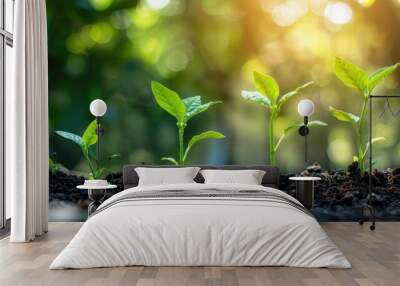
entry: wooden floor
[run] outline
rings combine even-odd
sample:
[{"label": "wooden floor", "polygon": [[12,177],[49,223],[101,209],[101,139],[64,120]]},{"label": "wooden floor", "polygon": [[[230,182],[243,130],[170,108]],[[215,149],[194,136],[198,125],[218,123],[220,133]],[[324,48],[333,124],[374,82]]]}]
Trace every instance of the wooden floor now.
[{"label": "wooden floor", "polygon": [[35,285],[71,286],[80,285],[132,285],[143,286],[164,285],[168,286],[195,285],[257,286],[266,285],[344,285],[348,286],[355,285],[367,286],[374,285],[388,286],[393,285],[400,285],[400,222],[382,222],[377,224],[376,232],[372,232],[368,229],[368,225],[360,226],[356,223],[322,223],[323,227],[344,253],[354,267],[348,270],[332,269],[310,269],[279,267],[134,267],[79,270],[48,270],[49,264],[73,236],[80,227],[81,223],[50,223],[50,229],[48,234],[35,242],[27,244],[10,244],[7,237],[0,241],[0,286]]}]

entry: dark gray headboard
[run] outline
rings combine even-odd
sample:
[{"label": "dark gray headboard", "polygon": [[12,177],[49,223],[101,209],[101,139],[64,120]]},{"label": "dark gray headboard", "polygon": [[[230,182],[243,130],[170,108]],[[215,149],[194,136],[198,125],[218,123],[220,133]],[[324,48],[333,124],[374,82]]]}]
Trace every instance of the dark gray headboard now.
[{"label": "dark gray headboard", "polygon": [[[250,169],[263,170],[267,173],[263,176],[262,185],[268,187],[278,188],[279,184],[279,177],[280,175],[279,168],[275,166],[263,165],[244,165],[246,166],[238,165],[219,165],[221,166],[213,165],[197,165],[202,169],[213,169],[236,170],[243,170]],[[159,165],[161,166],[151,165],[125,165],[123,168],[123,179],[124,189],[135,187],[138,185],[139,178],[135,170],[136,167],[140,167],[159,168],[177,167],[178,166]],[[196,176],[195,181],[199,183],[203,183],[204,179],[200,173]],[[184,166],[187,167],[192,167],[190,166]]]}]

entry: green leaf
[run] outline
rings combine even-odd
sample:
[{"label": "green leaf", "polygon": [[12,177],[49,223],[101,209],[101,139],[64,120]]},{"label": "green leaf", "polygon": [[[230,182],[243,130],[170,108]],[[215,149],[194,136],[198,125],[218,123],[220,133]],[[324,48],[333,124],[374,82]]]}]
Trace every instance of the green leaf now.
[{"label": "green leaf", "polygon": [[189,97],[182,99],[182,100],[185,105],[186,109],[186,115],[193,113],[194,111],[202,105],[201,96],[191,96],[193,97]]},{"label": "green leaf", "polygon": [[274,148],[275,153],[279,148],[279,147],[287,135],[287,134],[293,130],[297,127],[299,127],[299,124],[294,124],[296,125],[292,125],[288,127],[284,130],[282,134],[278,140]]},{"label": "green leaf", "polygon": [[281,107],[293,97],[297,95],[303,90],[314,83],[315,82],[311,81],[305,84],[298,87],[294,90],[287,93],[281,97],[278,101],[279,107]]},{"label": "green leaf", "polygon": [[314,126],[324,127],[328,126],[328,124],[322,121],[316,120],[312,121],[311,120],[308,124],[309,127],[316,127]]},{"label": "green leaf", "polygon": [[[303,123],[300,123],[289,126],[283,132],[274,148],[275,152],[277,151],[280,145],[287,135],[292,131],[299,128],[303,125]],[[322,121],[314,120],[316,121],[310,121],[308,124],[309,127],[320,126],[328,126],[328,124]]]},{"label": "green leaf", "polygon": [[96,170],[95,171],[95,175],[93,176],[95,179],[99,179],[103,177],[106,170],[105,168],[100,168]]},{"label": "green leaf", "polygon": [[[308,123],[308,127],[323,126],[323,127],[328,126],[328,124],[322,121],[315,120],[313,121],[309,121]],[[297,123],[299,124],[295,124],[288,127],[284,130],[283,134],[287,135],[287,134],[295,129],[300,127],[304,125],[303,123]]]},{"label": "green leaf", "polygon": [[105,168],[99,168],[94,171],[94,173],[92,172],[89,173],[88,179],[100,179],[104,177],[105,175],[105,173],[107,169]]},{"label": "green leaf", "polygon": [[338,78],[347,86],[353,88],[358,89],[364,94],[368,93],[368,76],[364,70],[352,63],[336,56],[335,61],[335,73]]},{"label": "green leaf", "polygon": [[[386,138],[384,137],[376,137],[371,139],[371,143],[373,144],[377,142],[386,140]],[[368,142],[367,146],[370,147],[368,146],[369,144]]]},{"label": "green leaf", "polygon": [[333,108],[331,105],[329,108],[331,115],[340,121],[348,122],[356,124],[359,122],[360,118],[357,116],[349,112],[347,112]]},{"label": "green leaf", "polygon": [[56,134],[77,144],[83,149],[87,149],[86,143],[84,142],[83,138],[78,135],[69,132],[61,131],[56,131]]},{"label": "green leaf", "polygon": [[59,164],[55,162],[50,158],[48,160],[49,168],[51,172],[52,173],[54,174],[55,173],[59,171],[60,171],[60,164]]},{"label": "green leaf", "polygon": [[400,65],[400,63],[396,63],[396,64],[386,67],[381,68],[377,70],[372,74],[369,77],[369,81],[368,85],[369,93],[373,93],[372,92],[377,85],[388,76],[392,74]]},{"label": "green leaf", "polygon": [[161,160],[166,161],[168,161],[174,164],[174,165],[178,165],[178,163],[174,158],[170,157],[162,157]]},{"label": "green leaf", "polygon": [[183,99],[183,101],[186,107],[186,121],[187,121],[196,115],[205,111],[211,106],[216,104],[223,103],[220,101],[215,101],[209,102],[205,104],[202,104],[200,96],[192,96],[194,97],[190,97]]},{"label": "green leaf", "polygon": [[118,154],[112,154],[111,157],[110,155],[108,159],[111,160],[117,158],[118,158],[122,155]]},{"label": "green leaf", "polygon": [[268,98],[272,103],[275,103],[279,96],[279,87],[275,79],[268,75],[266,75],[256,72],[254,72],[253,77],[254,84],[257,91]]},{"label": "green leaf", "polygon": [[160,107],[176,118],[179,123],[184,122],[186,109],[185,105],[179,96],[176,92],[168,88],[157,82],[153,81],[151,83],[152,91],[156,101]]},{"label": "green leaf", "polygon": [[204,140],[209,139],[222,139],[226,137],[222,134],[216,131],[207,131],[197,135],[193,136],[190,140],[186,149],[183,157],[183,161],[185,161],[188,154],[192,147],[197,143]]},{"label": "green leaf", "polygon": [[[374,137],[376,138],[372,138],[371,143],[373,144],[377,142],[386,140],[386,138],[384,137]],[[362,159],[362,161],[365,157],[370,147],[370,143],[368,142],[366,145],[366,147],[363,154]]]},{"label": "green leaf", "polygon": [[243,98],[249,101],[255,102],[255,103],[270,107],[271,106],[271,102],[270,99],[256,91],[247,91],[243,90],[241,95],[242,97]]},{"label": "green leaf", "polygon": [[98,137],[96,133],[96,131],[97,125],[96,120],[93,120],[88,126],[83,135],[82,138],[85,143],[87,147],[89,147],[97,143]]},{"label": "green leaf", "polygon": [[297,123],[299,124],[295,124],[288,127],[284,129],[283,133],[282,135],[286,136],[288,134],[292,131],[293,131],[298,128],[300,128],[303,124],[301,123]]}]

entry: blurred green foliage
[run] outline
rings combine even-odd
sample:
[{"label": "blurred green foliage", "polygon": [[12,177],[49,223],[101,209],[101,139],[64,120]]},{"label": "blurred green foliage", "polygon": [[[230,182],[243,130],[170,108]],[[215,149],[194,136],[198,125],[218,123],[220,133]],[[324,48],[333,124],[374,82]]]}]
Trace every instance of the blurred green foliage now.
[{"label": "blurred green foliage", "polygon": [[[359,112],[359,102],[349,89],[334,78],[333,59],[335,55],[348,59],[369,70],[398,61],[400,57],[399,39],[400,5],[398,0],[376,1],[278,0],[139,0],[73,0],[69,1],[47,1],[48,23],[50,147],[57,161],[74,170],[88,171],[79,150],[55,134],[54,130],[71,130],[80,134],[91,119],[89,104],[94,98],[101,98],[108,103],[108,111],[103,120],[105,131],[103,151],[107,154],[118,151],[122,159],[114,163],[114,168],[119,169],[123,163],[159,163],[163,154],[178,153],[175,122],[171,117],[157,106],[151,93],[150,82],[154,79],[180,92],[183,98],[201,94],[206,101],[222,100],[225,104],[214,106],[215,110],[193,119],[187,135],[191,137],[207,127],[220,130],[227,136],[227,140],[210,140],[193,149],[188,163],[232,164],[264,163],[268,160],[266,131],[268,122],[265,112],[257,106],[243,103],[239,92],[252,88],[252,74],[254,70],[272,75],[280,83],[282,90],[292,90],[301,82],[315,81],[315,85],[306,90],[298,99],[288,102],[275,124],[275,140],[281,137],[286,127],[301,120],[296,111],[297,101],[305,97],[312,99],[316,106],[315,117],[328,123],[330,128],[316,128],[310,134],[310,161],[318,161],[327,169],[343,168],[351,162],[355,152],[354,137],[351,127],[341,124],[329,115],[329,105],[355,113]],[[384,136],[387,140],[376,146],[386,152],[379,153],[378,167],[398,165],[400,155],[399,130],[391,119],[384,118],[376,123],[374,136]],[[304,168],[302,140],[293,132],[282,144],[285,151],[277,154],[279,165],[285,170],[295,171]],[[399,81],[397,72],[377,88],[376,92],[397,93]]]}]

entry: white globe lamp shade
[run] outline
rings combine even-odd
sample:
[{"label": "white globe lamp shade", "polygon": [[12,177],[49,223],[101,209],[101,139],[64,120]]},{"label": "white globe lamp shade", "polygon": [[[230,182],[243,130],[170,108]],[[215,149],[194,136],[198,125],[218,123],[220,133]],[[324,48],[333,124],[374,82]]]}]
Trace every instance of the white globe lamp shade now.
[{"label": "white globe lamp shade", "polygon": [[105,102],[103,100],[97,99],[95,100],[93,100],[90,105],[90,111],[93,116],[97,117],[101,117],[105,114],[107,110],[107,106]]},{"label": "white globe lamp shade", "polygon": [[306,117],[310,116],[314,111],[314,104],[311,100],[307,99],[302,99],[298,104],[298,112],[301,116]]}]

